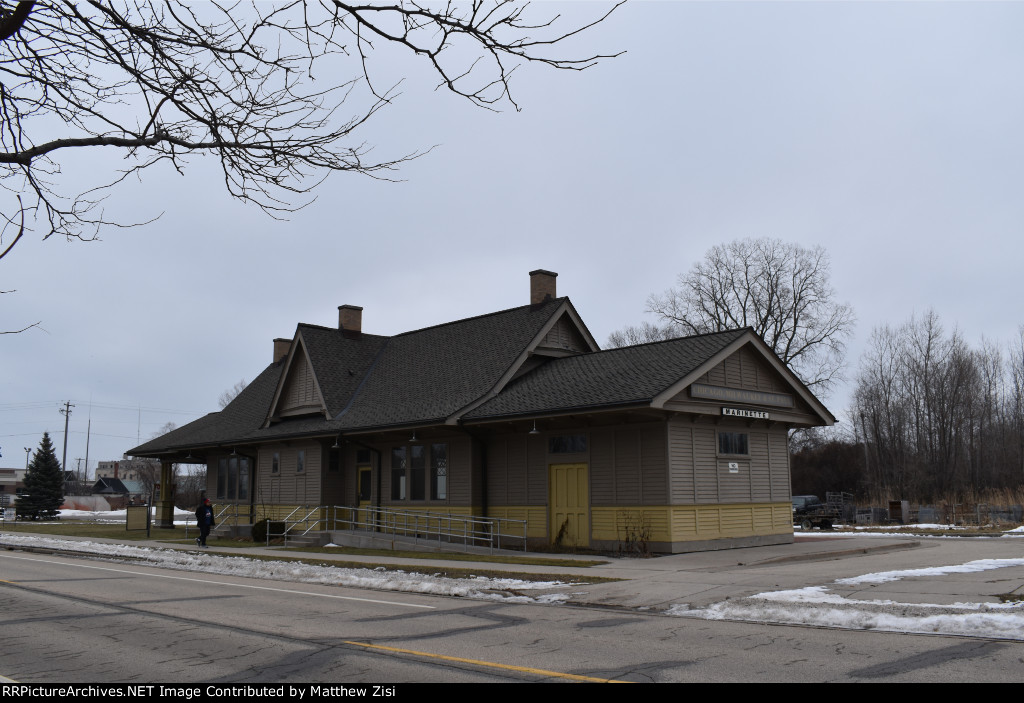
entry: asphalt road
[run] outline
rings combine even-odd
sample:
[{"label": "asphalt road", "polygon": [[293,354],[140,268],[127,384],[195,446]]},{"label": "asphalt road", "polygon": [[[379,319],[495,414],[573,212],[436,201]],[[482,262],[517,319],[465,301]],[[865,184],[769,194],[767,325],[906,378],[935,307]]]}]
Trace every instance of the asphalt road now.
[{"label": "asphalt road", "polygon": [[135,565],[12,551],[0,552],[0,593],[4,613],[0,628],[0,675],[22,682],[225,683],[229,682],[322,683],[560,681],[618,680],[644,682],[773,681],[1020,681],[1024,670],[1024,644],[1018,642],[693,620],[621,609],[492,602],[177,572]]}]

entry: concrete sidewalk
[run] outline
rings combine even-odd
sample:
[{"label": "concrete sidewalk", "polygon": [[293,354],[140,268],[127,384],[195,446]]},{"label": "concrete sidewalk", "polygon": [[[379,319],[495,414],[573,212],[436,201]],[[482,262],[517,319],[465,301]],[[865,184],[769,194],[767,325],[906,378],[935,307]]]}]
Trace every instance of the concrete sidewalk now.
[{"label": "concrete sidewalk", "polygon": [[[1015,593],[1024,597],[1024,537],[930,537],[874,536],[813,533],[806,536],[797,535],[795,544],[671,555],[644,559],[566,555],[536,554],[537,559],[558,558],[606,561],[604,565],[588,567],[507,564],[484,562],[360,555],[329,555],[332,561],[348,560],[359,563],[392,566],[444,567],[505,572],[511,577],[526,573],[538,575],[553,574],[621,579],[615,582],[580,585],[571,589],[569,603],[659,611],[683,604],[696,609],[765,592],[822,586],[853,604],[891,600],[901,604],[1001,603],[1000,594]],[[881,572],[955,566],[982,559],[1021,560],[1020,564],[994,570],[963,573],[909,575],[884,584],[836,585],[835,580]],[[228,549],[210,551],[238,556],[263,555],[302,557],[304,552],[272,547],[257,547],[234,550]],[[133,545],[164,549],[195,550],[190,545],[176,545],[154,539],[128,542]],[[77,538],[90,541],[125,544],[117,539]],[[325,559],[322,553],[309,553],[310,560]],[[565,586],[550,591],[565,594]]]}]

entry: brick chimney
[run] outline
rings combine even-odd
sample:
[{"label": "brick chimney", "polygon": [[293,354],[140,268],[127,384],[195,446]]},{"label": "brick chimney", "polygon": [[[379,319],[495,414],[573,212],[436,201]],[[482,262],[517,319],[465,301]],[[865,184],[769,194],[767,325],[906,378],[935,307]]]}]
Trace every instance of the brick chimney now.
[{"label": "brick chimney", "polygon": [[339,329],[346,332],[361,333],[362,307],[351,305],[342,305],[338,307],[339,315]]},{"label": "brick chimney", "polygon": [[539,269],[530,272],[530,301],[531,305],[537,305],[556,297],[556,281],[557,273],[545,270]]},{"label": "brick chimney", "polygon": [[283,338],[275,338],[273,341],[273,362],[276,363],[285,358],[289,352],[292,340]]}]

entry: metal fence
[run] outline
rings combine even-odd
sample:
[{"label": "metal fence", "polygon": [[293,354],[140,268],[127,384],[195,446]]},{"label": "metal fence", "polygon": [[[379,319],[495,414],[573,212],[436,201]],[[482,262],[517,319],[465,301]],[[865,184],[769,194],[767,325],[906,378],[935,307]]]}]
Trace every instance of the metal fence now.
[{"label": "metal fence", "polygon": [[341,506],[300,506],[283,518],[268,522],[267,545],[272,539],[280,538],[286,541],[322,531],[353,531],[410,538],[416,543],[435,543],[440,546],[459,544],[466,548],[481,547],[489,549],[526,549],[527,521],[522,520],[433,513],[425,511],[399,510],[389,508]]},{"label": "metal fence", "polygon": [[856,523],[861,524],[936,524],[974,526],[1019,524],[1024,522],[1024,505],[1000,505],[981,503],[910,504],[904,501],[893,501],[900,504],[896,510],[891,507],[857,507],[856,512]]},{"label": "metal fence", "polygon": [[465,547],[474,546],[495,549],[519,549],[525,551],[527,536],[527,520],[432,513],[424,511],[396,510],[391,508],[333,506],[330,520],[333,530],[353,530],[409,537],[418,542],[436,542],[439,547],[449,544],[460,544]]}]

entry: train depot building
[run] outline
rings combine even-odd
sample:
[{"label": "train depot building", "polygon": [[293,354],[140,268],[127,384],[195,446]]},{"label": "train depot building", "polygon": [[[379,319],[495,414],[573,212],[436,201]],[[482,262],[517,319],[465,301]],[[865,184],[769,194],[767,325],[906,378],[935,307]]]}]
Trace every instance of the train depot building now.
[{"label": "train depot building", "polygon": [[172,463],[206,462],[207,492],[219,510],[231,508],[246,521],[300,515],[326,521],[340,509],[348,517],[369,511],[521,521],[529,544],[612,550],[640,540],[651,551],[674,552],[793,542],[788,433],[790,429],[834,424],[835,418],[752,330],[747,328],[601,351],[568,297],[556,297],[556,273],[540,270],[530,272],[530,299],[527,305],[391,336],[364,333],[361,307],[341,305],[336,329],[299,323],[291,339],[273,339],[273,360],[228,406],[129,451],[134,456],[160,458],[168,477]]}]

